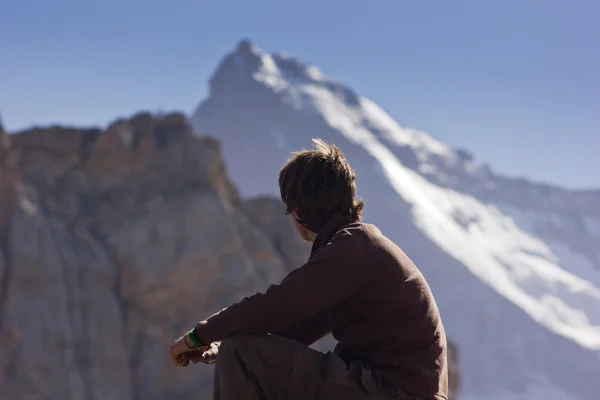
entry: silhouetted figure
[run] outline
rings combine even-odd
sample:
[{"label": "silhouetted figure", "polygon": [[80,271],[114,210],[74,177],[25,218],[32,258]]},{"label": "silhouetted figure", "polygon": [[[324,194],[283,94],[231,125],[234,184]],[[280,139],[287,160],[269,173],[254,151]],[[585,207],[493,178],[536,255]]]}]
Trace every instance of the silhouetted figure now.
[{"label": "silhouetted figure", "polygon": [[[175,341],[170,349],[173,362],[179,366],[187,366],[191,362],[216,362],[214,398],[224,400],[253,399],[447,399],[447,380],[446,336],[434,298],[422,274],[401,249],[387,238],[373,225],[360,222],[364,202],[356,199],[355,174],[340,149],[315,139],[316,149],[297,152],[280,171],[279,182],[282,199],[303,238],[314,243],[307,263],[290,273],[277,285],[271,285],[267,291],[248,297],[201,322],[193,329]],[[329,333],[338,341],[335,351],[325,354],[307,347]]]}]

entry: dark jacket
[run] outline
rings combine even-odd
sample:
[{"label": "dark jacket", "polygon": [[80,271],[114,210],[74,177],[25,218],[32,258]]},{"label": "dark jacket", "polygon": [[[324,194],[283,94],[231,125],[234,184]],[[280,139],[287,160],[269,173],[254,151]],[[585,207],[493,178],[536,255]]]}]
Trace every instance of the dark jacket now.
[{"label": "dark jacket", "polygon": [[348,362],[361,361],[380,373],[387,383],[410,393],[427,398],[447,399],[447,370],[446,337],[437,306],[429,287],[421,273],[401,249],[383,235],[375,226],[358,222],[353,223],[346,217],[337,214],[318,233],[307,263],[291,272],[277,285],[271,285],[267,291],[248,297],[201,322],[194,328],[199,341],[210,343],[237,334],[277,334],[309,345],[331,332],[338,343],[334,352]]}]

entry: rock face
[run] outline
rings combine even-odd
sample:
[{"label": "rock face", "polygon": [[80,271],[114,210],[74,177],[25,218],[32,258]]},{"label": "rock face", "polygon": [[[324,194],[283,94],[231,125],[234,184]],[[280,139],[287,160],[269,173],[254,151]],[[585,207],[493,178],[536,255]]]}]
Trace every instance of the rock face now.
[{"label": "rock face", "polygon": [[[279,280],[290,267],[285,261],[307,256],[307,246],[275,245],[256,223],[250,219],[228,178],[215,140],[195,138],[181,114],[157,118],[141,113],[128,121],[119,121],[104,131],[57,128],[39,129],[12,135],[12,152],[17,159],[19,194],[8,213],[4,205],[11,190],[5,146],[2,150],[2,282],[0,313],[2,397],[8,399],[135,399],[198,398],[192,394],[210,381],[210,368],[175,369],[169,364],[167,348],[175,336],[195,321],[247,294],[264,289],[267,282]],[[285,230],[285,221],[278,221],[277,235]],[[264,214],[277,207],[260,207]],[[286,228],[292,233],[291,221]]]},{"label": "rock face", "polygon": [[310,246],[299,238],[279,201],[269,197],[242,201],[229,179],[215,139],[195,137],[182,115],[155,116],[140,113],[129,120],[119,120],[103,131],[55,127],[30,130],[9,136],[0,133],[0,400],[24,399],[133,400],[210,398],[212,369],[203,365],[180,369],[172,367],[167,354],[171,341],[194,322],[244,296],[266,288],[268,283],[279,281],[286,272],[306,261]]}]

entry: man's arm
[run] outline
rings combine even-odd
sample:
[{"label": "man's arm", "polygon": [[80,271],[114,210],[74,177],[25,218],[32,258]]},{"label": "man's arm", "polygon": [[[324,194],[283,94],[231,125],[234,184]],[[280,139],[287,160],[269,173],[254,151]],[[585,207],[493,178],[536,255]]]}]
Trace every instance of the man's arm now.
[{"label": "man's arm", "polygon": [[197,324],[194,333],[198,340],[203,343],[210,343],[238,334],[266,334],[284,329],[325,311],[354,293],[365,283],[364,274],[364,244],[348,231],[341,231],[326,245],[314,253],[306,264],[287,275],[279,285],[271,285],[267,291],[250,296]]},{"label": "man's arm", "polygon": [[275,335],[289,339],[295,340],[307,346],[309,346],[328,334],[331,333],[331,329],[327,311],[322,311],[322,312],[299,323],[273,333]]}]

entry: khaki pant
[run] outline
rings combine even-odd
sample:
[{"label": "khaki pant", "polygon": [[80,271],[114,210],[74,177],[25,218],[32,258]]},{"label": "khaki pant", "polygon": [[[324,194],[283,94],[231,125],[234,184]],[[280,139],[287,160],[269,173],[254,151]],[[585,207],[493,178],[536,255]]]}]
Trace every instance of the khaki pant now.
[{"label": "khaki pant", "polygon": [[343,360],[333,353],[324,354],[294,341],[270,335],[260,336],[244,335],[229,338],[223,341],[220,347],[216,363],[214,393],[214,400],[310,400],[314,399],[351,400],[385,400],[389,399],[406,400],[414,398],[402,392],[382,386],[380,377],[367,367],[358,363],[346,364]]}]

